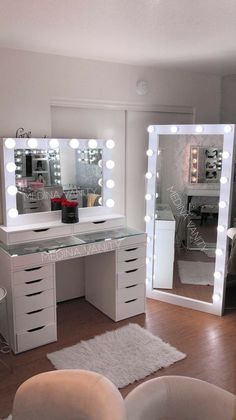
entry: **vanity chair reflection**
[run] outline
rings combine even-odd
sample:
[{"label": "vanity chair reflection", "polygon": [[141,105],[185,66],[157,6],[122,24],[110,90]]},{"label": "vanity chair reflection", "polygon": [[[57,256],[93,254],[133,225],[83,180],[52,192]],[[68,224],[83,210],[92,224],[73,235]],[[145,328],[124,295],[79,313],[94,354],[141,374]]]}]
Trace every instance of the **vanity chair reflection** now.
[{"label": "vanity chair reflection", "polygon": [[[2,187],[4,204],[4,225],[0,227],[0,263],[2,270],[2,286],[6,288],[8,299],[8,310],[9,338],[5,336],[15,354],[57,340],[57,323],[56,308],[57,302],[83,296],[89,302],[108,316],[115,322],[145,312],[145,290],[146,234],[142,232],[126,227],[126,221],[124,216],[113,211],[115,196],[111,188],[106,188],[111,180],[113,167],[111,141],[96,140],[96,145],[102,154],[104,163],[102,167],[103,186],[101,192],[102,202],[90,208],[80,208],[80,222],[71,224],[61,223],[61,211],[34,212],[26,214],[18,214],[16,196],[17,192],[14,162],[14,153],[15,139],[3,139],[1,143],[2,151]],[[58,148],[57,154],[61,156],[61,180],[65,179],[67,171],[63,167],[63,158],[69,154],[74,157],[75,165],[77,165],[79,153],[75,146],[81,150],[88,150],[90,140],[62,139],[55,146],[55,139],[37,139],[37,147],[34,142],[34,150],[46,150],[53,146]],[[30,140],[17,138],[17,149],[28,150]],[[71,184],[62,182],[57,188]],[[93,168],[93,174],[98,170]]]}]

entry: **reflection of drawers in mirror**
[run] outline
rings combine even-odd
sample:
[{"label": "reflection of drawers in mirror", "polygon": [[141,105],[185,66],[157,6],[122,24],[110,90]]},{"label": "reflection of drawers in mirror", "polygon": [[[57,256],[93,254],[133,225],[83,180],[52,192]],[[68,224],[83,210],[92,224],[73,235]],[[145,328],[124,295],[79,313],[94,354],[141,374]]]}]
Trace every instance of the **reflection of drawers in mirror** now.
[{"label": "reflection of drawers in mirror", "polygon": [[216,238],[218,219],[218,215],[219,207],[218,205],[220,192],[218,188],[204,188],[204,184],[203,186],[198,185],[197,188],[192,187],[186,189],[187,199],[187,208],[189,216],[189,220],[193,221],[194,225],[188,223],[186,234],[187,249],[191,250],[196,249],[202,249],[197,244],[195,240],[191,236],[191,232],[193,227],[197,229],[199,240],[201,237],[205,247],[210,249],[216,247]]},{"label": "reflection of drawers in mirror", "polygon": [[155,255],[154,264],[154,271],[153,288],[161,288],[168,289],[173,288],[173,272],[174,256],[175,234],[175,220],[169,205],[159,204],[156,209],[155,226],[155,240],[154,257]]}]

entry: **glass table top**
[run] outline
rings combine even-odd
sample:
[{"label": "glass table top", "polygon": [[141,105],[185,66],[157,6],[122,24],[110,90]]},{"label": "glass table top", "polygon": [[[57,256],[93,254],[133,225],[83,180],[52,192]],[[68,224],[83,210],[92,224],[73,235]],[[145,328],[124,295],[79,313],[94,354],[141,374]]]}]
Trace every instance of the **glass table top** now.
[{"label": "glass table top", "polygon": [[59,249],[64,248],[83,245],[103,241],[115,240],[131,236],[139,235],[145,233],[128,227],[108,230],[93,232],[89,233],[56,238],[25,243],[12,245],[7,245],[1,242],[0,243],[0,248],[6,251],[9,255],[13,257],[26,255],[34,253],[43,252],[48,252]]}]

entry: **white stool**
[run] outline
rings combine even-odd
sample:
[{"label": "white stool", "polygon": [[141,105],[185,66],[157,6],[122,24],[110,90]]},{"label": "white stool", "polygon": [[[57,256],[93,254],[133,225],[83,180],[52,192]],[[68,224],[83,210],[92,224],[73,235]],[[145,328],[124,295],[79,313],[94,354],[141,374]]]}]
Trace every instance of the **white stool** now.
[{"label": "white stool", "polygon": [[[0,338],[0,345],[1,345],[0,349],[1,353],[8,353],[10,352],[10,348],[5,338],[3,342]],[[5,300],[5,306],[6,304],[6,302],[7,292],[5,288],[0,288],[0,306]],[[9,337],[8,319],[7,310],[7,308],[6,310],[6,314],[7,336]],[[4,365],[5,367],[11,371],[12,371],[12,368],[7,365],[2,359],[0,359],[0,363]],[[4,307],[6,308],[6,306]]]}]

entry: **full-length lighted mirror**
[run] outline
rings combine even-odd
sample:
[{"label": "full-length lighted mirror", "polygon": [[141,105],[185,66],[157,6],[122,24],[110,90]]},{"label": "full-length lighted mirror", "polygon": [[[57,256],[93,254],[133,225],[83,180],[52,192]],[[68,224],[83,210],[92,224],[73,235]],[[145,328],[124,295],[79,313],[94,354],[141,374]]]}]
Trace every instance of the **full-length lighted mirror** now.
[{"label": "full-length lighted mirror", "polygon": [[50,212],[53,208],[50,201],[54,198],[64,197],[69,200],[78,201],[80,208],[103,207],[111,209],[114,205],[112,197],[112,191],[114,184],[112,177],[112,170],[115,164],[111,157],[112,150],[114,146],[114,140],[56,139],[8,139],[2,139],[2,151],[1,155],[2,163],[3,195],[4,208],[4,224],[8,226],[15,225],[17,220],[17,224],[22,224],[18,221],[22,216],[31,214],[29,221],[34,213]]},{"label": "full-length lighted mirror", "polygon": [[148,296],[174,303],[221,315],[224,290],[225,266],[227,255],[227,237],[226,232],[229,225],[232,176],[232,167],[234,136],[234,125],[228,125],[183,125],[181,126],[149,126],[148,170],[146,174],[147,188],[145,197],[146,201],[146,229],[148,236],[147,269],[147,284]]}]

